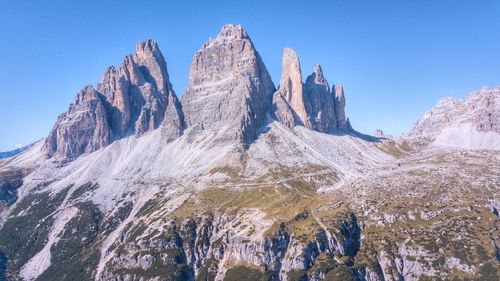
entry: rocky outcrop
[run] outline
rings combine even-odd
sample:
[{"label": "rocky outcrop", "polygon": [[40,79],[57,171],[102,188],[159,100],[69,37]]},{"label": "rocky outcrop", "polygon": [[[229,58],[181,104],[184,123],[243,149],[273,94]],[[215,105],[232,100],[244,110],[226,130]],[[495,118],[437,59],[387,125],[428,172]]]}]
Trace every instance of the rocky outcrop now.
[{"label": "rocky outcrop", "polygon": [[188,137],[206,133],[214,135],[215,142],[237,144],[247,147],[256,137],[268,120],[270,111],[276,119],[290,128],[299,125],[321,132],[332,133],[351,130],[345,115],[345,97],[341,86],[330,87],[320,66],[316,67],[303,84],[299,58],[292,49],[286,48],[283,57],[282,75],[279,90],[276,91],[270,76],[260,56],[247,33],[241,26],[228,24],[224,26],[216,38],[206,43],[195,55],[191,64],[189,82],[181,104],[172,89],[165,61],[156,42],[152,40],[137,43],[135,55],[128,55],[118,69],[112,67],[108,68],[97,88],[87,87],[79,94],[75,103],[68,111],[60,116],[45,143],[45,149],[50,157],[63,161],[70,161],[80,155],[94,151],[107,145],[113,141],[131,135],[140,135],[160,127],[162,135],[167,142],[180,136],[186,127],[190,127]]},{"label": "rocky outcrop", "polygon": [[216,38],[204,44],[202,48],[195,54],[191,66],[188,86],[182,98],[182,104],[185,115],[187,126],[193,127],[195,131],[220,132],[219,139],[223,141],[238,141],[246,145],[256,138],[258,128],[265,123],[271,103],[272,95],[275,89],[270,76],[266,68],[247,33],[241,26],[228,24],[224,26]]},{"label": "rocky outcrop", "polygon": [[[344,218],[331,218],[335,223],[331,229],[318,229],[311,241],[305,241],[291,232],[286,223],[282,223],[274,230],[264,237],[251,237],[251,235],[234,231],[231,226],[235,219],[227,216],[219,217],[209,214],[180,221],[170,221],[164,224],[164,230],[153,237],[146,235],[147,238],[138,238],[134,230],[124,234],[122,241],[117,241],[121,246],[120,254],[114,256],[106,266],[102,280],[141,280],[146,276],[152,277],[173,276],[183,280],[224,280],[233,275],[241,277],[246,268],[259,268],[257,276],[267,276],[267,280],[297,280],[292,277],[299,273],[306,280],[323,280],[325,275],[333,269],[346,263],[352,264],[351,257],[355,256],[358,250],[360,241],[360,229],[355,216],[351,213],[346,213]],[[144,230],[144,226],[140,226],[139,231]],[[350,278],[354,277],[352,268]],[[329,262],[329,266],[322,265]],[[234,266],[239,264],[243,267]]]},{"label": "rocky outcrop", "polygon": [[[98,86],[97,90],[105,96],[110,114],[110,123],[114,136],[119,138],[129,134],[142,134],[150,130],[158,128],[162,122],[171,126],[171,134],[167,138],[175,138],[181,134],[183,127],[183,118],[180,104],[174,92],[170,83],[165,61],[155,41],[147,40],[136,45],[136,54],[127,56],[118,71],[112,67],[108,69]],[[167,114],[169,118],[165,118]]]},{"label": "rocky outcrop", "polygon": [[408,135],[413,138],[422,138],[427,139],[441,145],[449,145],[467,148],[483,148],[500,149],[500,86],[490,90],[485,87],[479,91],[469,93],[465,100],[459,100],[451,97],[447,97],[439,101],[433,109],[425,113],[415,124]]},{"label": "rocky outcrop", "polygon": [[346,102],[344,92],[342,85],[336,85],[332,90],[332,94],[334,94],[335,98],[334,97],[335,107],[335,113],[337,125],[339,129],[344,130],[351,130],[350,124],[348,118],[346,118],[345,109]]},{"label": "rocky outcrop", "polygon": [[329,85],[324,76],[322,69],[320,65],[316,65],[312,74],[307,77],[305,86],[307,97],[309,100],[308,110],[313,129],[322,132],[334,132],[338,127],[335,105],[335,97],[330,91]]},{"label": "rocky outcrop", "polygon": [[349,131],[351,128],[345,116],[345,99],[342,86],[336,84],[331,90],[320,65],[316,65],[312,74],[308,76],[305,83],[303,83],[299,58],[295,52],[289,48],[285,48],[283,57],[282,72],[279,89],[273,94],[273,112],[276,119],[285,125],[291,128],[298,125],[321,132],[330,133],[334,133],[340,131]]},{"label": "rocky outcrop", "polygon": [[72,159],[82,154],[96,150],[109,144],[111,139],[111,132],[108,124],[106,110],[104,104],[104,99],[92,86],[88,86],[79,92],[74,103],[70,105],[69,110],[58,117],[58,120],[46,140],[45,145],[49,155],[53,156],[57,159]]},{"label": "rocky outcrop", "polygon": [[75,103],[71,105],[68,111],[60,115],[54,127],[45,141],[45,148],[49,155],[54,157],[58,160],[69,161],[82,154],[94,151],[109,144],[111,141],[133,134],[139,135],[163,125],[164,134],[167,141],[180,136],[184,127],[183,117],[180,104],[170,84],[165,61],[155,41],[147,40],[136,45],[136,54],[127,56],[118,70],[113,67],[108,68],[96,90],[91,86],[85,87],[77,96]]},{"label": "rocky outcrop", "polygon": [[471,123],[476,130],[484,132],[490,131],[500,133],[500,87],[489,90],[485,87],[479,91],[469,93],[465,101],[449,97],[444,98],[438,102],[434,108],[424,114],[415,124],[410,132],[410,136],[435,136],[445,128],[467,123]]},{"label": "rocky outcrop", "polygon": [[[282,75],[278,91],[273,96],[275,100],[284,100],[288,106],[281,106],[280,102],[276,103],[278,111],[276,113],[278,120],[286,120],[285,124],[301,125],[312,129],[312,126],[307,113],[305,101],[308,101],[304,97],[301,69],[299,59],[295,51],[289,48],[285,48],[283,56],[282,71]],[[293,120],[289,120],[289,116],[293,116]]]}]

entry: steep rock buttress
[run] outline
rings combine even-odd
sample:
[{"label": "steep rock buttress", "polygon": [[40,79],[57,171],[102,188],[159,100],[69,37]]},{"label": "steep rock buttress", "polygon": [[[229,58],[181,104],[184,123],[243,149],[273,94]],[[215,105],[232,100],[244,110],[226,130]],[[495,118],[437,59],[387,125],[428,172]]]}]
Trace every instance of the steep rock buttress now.
[{"label": "steep rock buttress", "polygon": [[216,38],[204,44],[201,50],[197,51],[193,59],[190,69],[189,84],[182,98],[182,103],[188,128],[192,127],[194,132],[217,132],[219,142],[238,142],[244,145],[250,143],[256,138],[258,128],[265,123],[267,113],[271,105],[272,95],[275,90],[272,80],[261,58],[247,33],[241,26],[228,24],[224,26]]},{"label": "steep rock buttress", "polygon": [[308,76],[305,83],[303,83],[299,58],[293,49],[285,48],[283,56],[282,73],[279,88],[273,95],[273,112],[276,119],[285,125],[291,128],[298,125],[321,132],[330,133],[341,131],[349,131],[350,127],[349,123],[345,116],[345,99],[342,86],[336,84],[331,90],[320,65],[316,65],[312,74]]},{"label": "steep rock buttress", "polygon": [[88,86],[79,93],[74,104],[71,105],[68,111],[59,116],[57,121],[45,142],[45,148],[49,156],[53,156],[58,160],[67,161],[75,158],[82,154],[94,151],[107,145],[114,140],[133,134],[140,135],[161,126],[166,139],[170,140],[180,136],[184,127],[184,121],[180,103],[175,94],[170,83],[166,64],[156,42],[151,39],[137,44],[135,55],[128,55],[118,69],[109,67],[96,89]]}]

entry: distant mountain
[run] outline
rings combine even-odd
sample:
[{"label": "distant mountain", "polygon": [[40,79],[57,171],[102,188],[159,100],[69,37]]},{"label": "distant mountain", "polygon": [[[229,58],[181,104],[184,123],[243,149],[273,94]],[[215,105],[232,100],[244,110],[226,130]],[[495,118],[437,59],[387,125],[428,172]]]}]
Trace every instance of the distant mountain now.
[{"label": "distant mountain", "polygon": [[465,102],[447,99],[419,120],[408,137],[386,138],[379,129],[374,137],[361,134],[352,128],[346,114],[346,97],[342,86],[328,82],[319,63],[304,81],[298,55],[290,47],[284,50],[280,83],[276,88],[248,32],[240,26],[229,24],[195,53],[190,68],[189,81],[181,102],[177,99],[169,79],[166,62],[155,41],[147,40],[137,44],[135,54],[127,56],[119,68],[109,67],[98,86],[84,86],[66,112],[60,115],[48,137],[12,157],[0,160],[0,280],[285,280],[499,280],[499,267],[500,150],[495,150],[498,140],[498,88],[471,94]]},{"label": "distant mountain", "polygon": [[26,150],[34,145],[34,143],[27,145],[10,151],[0,152],[0,159],[8,158],[16,155]]},{"label": "distant mountain", "polygon": [[421,137],[430,139],[434,144],[439,145],[452,146],[475,149],[500,149],[500,86],[488,91],[486,87],[478,91],[469,93],[465,101],[460,100],[449,97],[443,99],[432,109],[424,114],[415,124],[409,135],[412,137]]}]

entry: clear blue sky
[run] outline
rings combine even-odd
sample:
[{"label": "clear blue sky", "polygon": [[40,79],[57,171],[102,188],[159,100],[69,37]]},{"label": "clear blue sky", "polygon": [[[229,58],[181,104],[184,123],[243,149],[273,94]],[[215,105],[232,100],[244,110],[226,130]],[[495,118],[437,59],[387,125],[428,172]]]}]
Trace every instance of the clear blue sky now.
[{"label": "clear blue sky", "polygon": [[330,83],[344,84],[347,101],[347,113],[355,129],[370,134],[378,127],[393,135],[408,131],[415,120],[444,96],[465,97],[467,92],[481,87],[500,85],[500,0],[384,1],[141,1],[66,1],[14,1],[0,0],[0,151],[14,148],[18,144],[27,144],[48,134],[58,115],[66,110],[80,88],[88,84],[97,84],[107,66],[120,64],[125,55],[132,53],[136,42],[148,38],[156,39],[167,61],[169,73],[177,95],[181,96],[187,84],[189,67],[193,54],[210,37],[215,37],[224,23],[240,23],[247,29],[275,82],[279,82],[282,51],[284,47],[293,47],[300,55],[304,77],[313,70],[313,65],[320,62]]}]

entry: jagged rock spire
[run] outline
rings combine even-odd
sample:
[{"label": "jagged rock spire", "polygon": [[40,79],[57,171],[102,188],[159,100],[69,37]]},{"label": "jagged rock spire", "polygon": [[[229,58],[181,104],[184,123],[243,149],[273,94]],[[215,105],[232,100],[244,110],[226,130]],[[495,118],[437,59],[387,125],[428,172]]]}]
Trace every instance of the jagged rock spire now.
[{"label": "jagged rock spire", "polygon": [[136,52],[134,56],[134,60],[140,68],[144,68],[148,70],[147,72],[143,71],[143,76],[144,74],[146,80],[151,83],[156,87],[159,92],[163,92],[168,93],[171,89],[171,85],[170,83],[165,60],[160,50],[156,41],[149,39],[144,41],[143,41],[136,44]]},{"label": "jagged rock spire", "polygon": [[347,119],[346,118],[345,111],[345,107],[346,103],[345,98],[343,87],[342,85],[335,85],[332,90],[333,90],[332,94],[334,95],[335,99],[335,106],[336,120],[338,128],[342,130],[349,130],[350,126]]},{"label": "jagged rock spire", "polygon": [[[98,91],[105,95],[109,103],[109,109],[111,113],[111,126],[116,137],[120,137],[129,134],[140,134],[159,127],[163,121],[168,107],[177,108],[178,114],[172,117],[178,119],[180,125],[182,118],[182,112],[180,112],[180,104],[176,97],[169,80],[166,63],[157,44],[154,40],[147,40],[136,44],[136,54],[127,56],[118,71],[113,68],[108,69],[101,82],[98,86]],[[177,131],[179,132],[170,137],[177,137],[183,129],[181,125]]]},{"label": "jagged rock spire", "polygon": [[260,128],[269,120],[267,114],[271,111],[279,121],[290,127],[301,125],[318,131],[330,133],[339,130],[351,130],[344,111],[345,99],[342,87],[335,87],[331,90],[320,65],[316,65],[312,74],[303,83],[299,58],[293,49],[285,48],[283,56],[282,73],[279,90],[276,91],[266,67],[247,33],[241,26],[229,24],[223,27],[216,38],[207,42],[196,52],[190,67],[189,82],[181,105],[172,88],[164,58],[155,40],[147,40],[137,44],[135,54],[126,56],[120,68],[109,67],[96,89],[87,87],[78,95],[74,105],[65,113],[61,115],[46,141],[46,149],[49,155],[68,160],[108,145],[112,141],[132,134],[139,135],[160,127],[163,136],[168,141],[179,137],[186,127],[191,127],[190,133],[213,133],[221,141],[248,145],[256,138]]},{"label": "jagged rock spire", "polygon": [[113,140],[132,134],[141,134],[157,128],[163,124],[165,137],[168,141],[181,135],[184,125],[183,117],[180,104],[173,90],[169,80],[166,63],[157,44],[154,40],[147,40],[136,44],[136,54],[126,56],[123,62],[118,70],[110,66],[106,71],[96,90],[89,86],[84,88],[78,95],[75,102],[68,111],[60,116],[46,141],[46,149],[49,155],[61,160],[70,160],[84,153],[90,152],[107,145]]},{"label": "jagged rock spire", "polygon": [[282,76],[279,89],[273,96],[274,114],[279,121],[289,127],[293,127],[297,125],[301,125],[321,132],[332,133],[339,130],[350,130],[347,124],[344,111],[345,101],[342,88],[336,89],[335,86],[331,93],[329,85],[319,64],[315,66],[312,74],[307,77],[305,85],[302,80],[299,58],[293,49],[285,48],[283,57]]},{"label": "jagged rock spire", "polygon": [[204,44],[202,48],[195,53],[190,69],[189,83],[182,99],[182,104],[188,126],[204,132],[225,131],[219,135],[222,141],[237,140],[244,144],[251,142],[256,136],[258,127],[264,124],[271,103],[272,95],[275,89],[269,74],[247,33],[241,26],[229,24],[223,27],[217,37]]},{"label": "jagged rock spire", "polygon": [[314,70],[312,74],[308,76],[306,80],[306,84],[311,84],[322,85],[324,86],[326,91],[329,91],[329,86],[327,81],[325,77],[324,76],[323,71],[321,65],[317,64],[316,64],[314,68]]},{"label": "jagged rock spire", "polygon": [[277,95],[281,95],[293,111],[295,117],[294,123],[310,128],[311,128],[311,123],[308,115],[306,111],[306,106],[304,100],[304,95],[301,70],[299,58],[294,50],[290,48],[285,48],[283,53],[282,74]]}]

